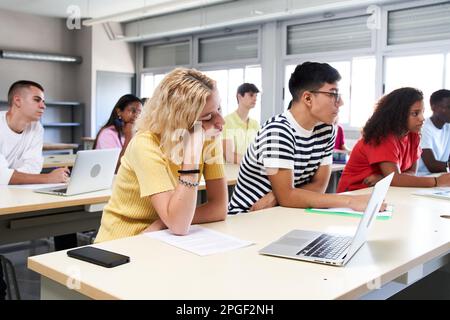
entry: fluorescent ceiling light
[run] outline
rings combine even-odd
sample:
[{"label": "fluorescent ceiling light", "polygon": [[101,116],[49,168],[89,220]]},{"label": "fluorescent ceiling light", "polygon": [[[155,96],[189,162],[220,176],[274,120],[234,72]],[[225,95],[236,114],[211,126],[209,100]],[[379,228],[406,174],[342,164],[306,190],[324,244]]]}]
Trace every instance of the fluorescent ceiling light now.
[{"label": "fluorescent ceiling light", "polygon": [[57,54],[44,53],[26,52],[6,50],[0,50],[0,57],[6,59],[34,60],[39,61],[57,62],[74,63],[82,63],[82,58],[78,56],[61,55]]}]

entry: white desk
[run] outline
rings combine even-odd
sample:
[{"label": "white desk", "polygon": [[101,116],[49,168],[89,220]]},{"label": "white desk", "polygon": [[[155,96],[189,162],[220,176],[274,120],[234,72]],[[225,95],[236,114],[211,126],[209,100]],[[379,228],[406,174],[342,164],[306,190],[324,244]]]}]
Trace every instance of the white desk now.
[{"label": "white desk", "polygon": [[75,163],[76,155],[74,154],[56,154],[52,155],[45,155],[44,158],[43,169],[61,167],[73,167],[74,163]]},{"label": "white desk", "polygon": [[[66,197],[36,193],[29,189],[20,189],[13,186],[0,186],[0,244],[11,243],[89,230],[98,229],[104,204],[108,202],[111,194],[111,190],[107,190]],[[236,184],[239,167],[235,165],[225,165],[225,170],[228,186]],[[199,191],[205,191],[205,183],[203,180],[199,187]],[[205,200],[206,196],[201,194],[199,198]]]},{"label": "white desk", "polygon": [[54,152],[66,152],[69,154],[73,154],[73,151],[79,147],[79,145],[78,144],[70,143],[44,143],[43,146],[43,151],[45,152],[49,151]]},{"label": "white desk", "polygon": [[46,237],[90,230],[98,228],[103,209],[93,210],[97,212],[87,212],[86,207],[84,207],[107,202],[110,196],[110,190],[101,191],[68,197],[42,194],[36,193],[29,189],[17,189],[13,187],[0,186],[0,192],[1,196],[0,201],[0,244],[10,243],[31,240]]},{"label": "white desk", "polygon": [[[351,299],[378,294],[378,298],[385,298],[447,262],[450,248],[450,220],[440,218],[444,207],[449,206],[447,201],[410,195],[412,188],[391,188],[386,200],[395,206],[392,219],[385,221],[375,221],[369,235],[368,243],[361,248],[345,267],[341,268],[287,259],[258,255],[259,249],[295,228],[322,231],[340,231],[357,226],[360,219],[340,216],[309,214],[300,209],[274,208],[252,213],[229,217],[226,221],[208,224],[204,226],[244,239],[254,241],[256,245],[224,253],[200,257],[142,235],[99,244],[95,246],[131,256],[131,262],[115,268],[108,269],[67,257],[64,251],[35,256],[28,259],[28,268],[41,274],[41,298],[73,298],[116,299],[340,299]],[[67,289],[66,284],[75,285],[74,291]],[[402,278],[405,284],[391,281]],[[382,290],[375,290],[382,285]]]}]

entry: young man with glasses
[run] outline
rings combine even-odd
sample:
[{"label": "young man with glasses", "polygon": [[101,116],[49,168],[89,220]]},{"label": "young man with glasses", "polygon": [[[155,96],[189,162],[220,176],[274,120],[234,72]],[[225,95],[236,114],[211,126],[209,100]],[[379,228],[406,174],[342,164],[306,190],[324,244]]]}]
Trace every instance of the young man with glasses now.
[{"label": "young man with glasses", "polygon": [[343,103],[339,93],[337,83],[341,78],[337,70],[325,63],[307,62],[297,66],[289,81],[289,89],[292,95],[292,100],[289,110],[273,117],[266,122],[249,148],[241,163],[238,181],[228,207],[229,214],[234,214],[261,209],[278,205],[289,207],[306,208],[349,207],[355,210],[363,211],[367,205],[368,195],[357,196],[324,194],[331,174],[332,154],[334,146],[336,133],[333,124]]}]

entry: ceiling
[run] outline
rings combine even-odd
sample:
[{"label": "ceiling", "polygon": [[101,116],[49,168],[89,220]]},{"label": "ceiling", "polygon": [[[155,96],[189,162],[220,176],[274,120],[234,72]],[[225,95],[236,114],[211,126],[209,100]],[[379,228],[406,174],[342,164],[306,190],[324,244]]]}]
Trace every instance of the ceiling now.
[{"label": "ceiling", "polygon": [[55,17],[68,17],[69,15],[68,10],[70,6],[77,6],[79,9],[81,14],[81,18],[99,18],[107,16],[115,15],[129,11],[137,10],[146,7],[160,7],[161,4],[174,5],[190,2],[185,0],[0,0],[0,10],[2,9],[19,12]]}]

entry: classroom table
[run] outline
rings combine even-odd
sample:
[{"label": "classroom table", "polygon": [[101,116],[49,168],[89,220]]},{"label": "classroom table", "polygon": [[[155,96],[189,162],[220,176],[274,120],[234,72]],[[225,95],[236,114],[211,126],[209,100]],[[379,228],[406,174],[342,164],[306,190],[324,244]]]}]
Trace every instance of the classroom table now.
[{"label": "classroom table", "polygon": [[105,190],[67,197],[37,193],[30,189],[22,189],[11,186],[0,186],[0,194],[2,195],[0,199],[0,244],[6,244],[77,232],[98,229],[104,204],[109,200],[111,190]]},{"label": "classroom table", "polygon": [[[0,245],[5,244],[83,231],[98,229],[104,205],[108,202],[111,195],[111,190],[106,190],[65,197],[63,196],[43,194],[34,192],[31,188],[23,188],[19,186],[0,186],[0,229]],[[225,174],[227,178],[227,184],[231,187],[236,184],[239,166],[226,164],[225,169]],[[206,201],[205,188],[205,181],[202,180],[198,189],[200,201]]]},{"label": "classroom table", "polygon": [[[0,186],[0,220],[0,245],[5,244],[83,231],[98,229],[104,205],[109,201],[111,190],[105,190],[66,197],[36,193],[30,188],[23,189],[19,186]],[[240,166],[232,164],[225,164],[225,174],[230,193],[236,184]],[[207,200],[205,181],[202,179],[198,188],[199,192],[199,204]],[[71,157],[74,155],[61,155],[61,157]]]},{"label": "classroom table", "polygon": [[[202,226],[242,239],[252,241],[254,245],[222,253],[205,256],[198,256],[143,235],[101,243],[93,246],[130,256],[132,262],[109,269],[67,257],[65,250],[28,258],[28,267],[41,275],[41,299],[48,299],[163,299],[197,299],[201,300],[228,299],[347,299],[368,298],[385,299],[439,268],[448,265],[450,245],[450,220],[441,218],[441,214],[448,213],[448,201],[411,195],[415,188],[403,188],[391,187],[385,200],[394,206],[393,217],[388,220],[375,220],[368,236],[368,240],[344,268],[269,256],[259,255],[258,250],[292,230],[297,229],[331,232],[353,232],[359,222],[359,218],[334,215],[307,213],[301,209],[279,207],[228,217],[225,221],[206,224]],[[369,192],[367,188],[353,193],[359,194]]]},{"label": "classroom table", "polygon": [[51,155],[46,155],[44,156],[43,169],[62,167],[73,167],[73,166],[75,162],[76,154],[53,154]]},{"label": "classroom table", "polygon": [[45,152],[49,151],[56,152],[66,152],[70,154],[73,154],[73,151],[79,147],[79,145],[78,144],[70,143],[44,143],[43,146],[43,151]]},{"label": "classroom table", "polygon": [[95,137],[82,137],[81,140],[83,143],[83,149],[85,150],[89,150],[93,149],[94,143],[95,141]]}]

